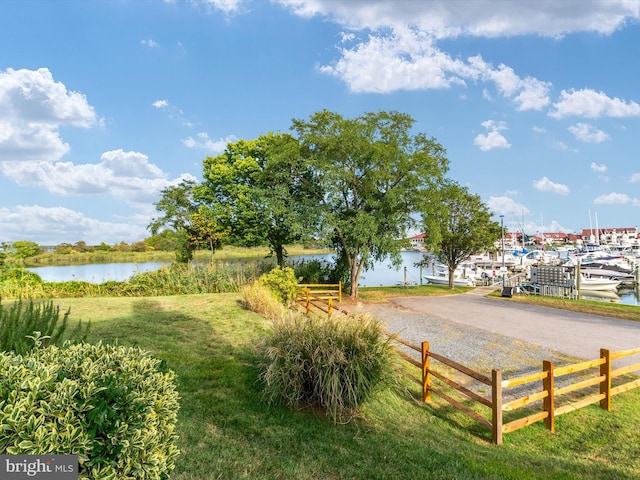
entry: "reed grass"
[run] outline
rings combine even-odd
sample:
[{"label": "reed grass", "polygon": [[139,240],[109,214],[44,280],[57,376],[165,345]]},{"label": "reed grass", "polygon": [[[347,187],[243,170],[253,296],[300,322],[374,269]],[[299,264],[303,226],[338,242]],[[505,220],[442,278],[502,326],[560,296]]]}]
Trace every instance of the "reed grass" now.
[{"label": "reed grass", "polygon": [[290,310],[280,301],[274,296],[270,288],[265,285],[256,282],[250,285],[244,286],[241,291],[243,304],[247,308],[252,311],[265,316],[265,317],[273,320],[281,317],[286,314]]},{"label": "reed grass", "polygon": [[271,262],[254,262],[207,265],[192,265],[176,264],[153,271],[138,273],[125,282],[110,281],[99,284],[83,281],[43,282],[36,276],[28,276],[29,281],[17,280],[18,276],[0,281],[0,298],[12,299],[21,298],[66,298],[114,296],[131,297],[208,293],[239,292],[242,287],[253,282],[272,267]]}]

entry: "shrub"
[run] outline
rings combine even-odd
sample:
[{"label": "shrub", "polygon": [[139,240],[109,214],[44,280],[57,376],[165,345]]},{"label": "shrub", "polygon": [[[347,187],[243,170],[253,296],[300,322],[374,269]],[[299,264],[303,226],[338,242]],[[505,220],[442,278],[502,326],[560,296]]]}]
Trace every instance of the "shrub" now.
[{"label": "shrub", "polygon": [[168,479],[179,452],[175,444],[177,438],[174,432],[179,407],[173,372],[160,372],[161,362],[136,348],[101,345],[78,344],[64,347],[37,348],[22,357],[6,353],[0,354],[0,371],[4,372],[0,385],[0,454],[78,454],[81,479]]},{"label": "shrub", "polygon": [[269,272],[260,276],[258,283],[269,288],[280,301],[285,305],[289,305],[294,301],[297,294],[297,287],[299,280],[296,276],[295,271],[290,267],[276,267]]},{"label": "shrub", "polygon": [[274,322],[273,332],[266,340],[262,354],[264,358],[261,376],[267,400],[272,403],[276,402],[295,407],[308,405],[324,409],[333,422],[350,420],[357,412],[358,408],[372,393],[377,386],[389,378],[392,367],[391,345],[384,335],[381,323],[366,315],[348,318],[342,315],[334,315],[329,319],[291,315]]},{"label": "shrub", "polygon": [[337,279],[335,282],[336,275],[334,275],[334,265],[330,261],[317,259],[307,260],[292,261],[291,266],[294,270],[296,274],[300,279],[300,283],[308,283],[312,284],[325,283],[337,283]]},{"label": "shrub", "polygon": [[30,286],[42,284],[42,278],[37,274],[28,270],[18,267],[0,268],[0,283],[9,282],[7,283],[12,283],[18,286]]},{"label": "shrub", "polygon": [[79,320],[74,329],[69,335],[65,336],[69,321],[70,310],[65,311],[60,321],[60,308],[51,301],[40,303],[36,303],[32,300],[25,304],[22,300],[17,300],[8,307],[3,306],[0,302],[0,351],[12,351],[18,354],[24,354],[33,348],[34,344],[30,337],[37,331],[44,345],[61,345],[65,339],[76,341],[85,340],[89,332],[90,324],[85,325],[83,332],[82,322]]}]

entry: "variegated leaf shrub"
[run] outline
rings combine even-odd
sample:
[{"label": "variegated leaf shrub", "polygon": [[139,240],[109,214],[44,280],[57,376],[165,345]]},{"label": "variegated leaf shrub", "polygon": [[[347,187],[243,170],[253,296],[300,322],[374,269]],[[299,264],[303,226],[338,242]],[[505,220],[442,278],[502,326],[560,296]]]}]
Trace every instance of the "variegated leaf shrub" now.
[{"label": "variegated leaf shrub", "polygon": [[167,479],[174,468],[179,451],[176,445],[175,427],[179,402],[174,373],[163,368],[160,360],[137,348],[98,344],[82,344],[37,348],[22,356],[4,352],[0,356],[0,454],[78,454],[81,479]]}]

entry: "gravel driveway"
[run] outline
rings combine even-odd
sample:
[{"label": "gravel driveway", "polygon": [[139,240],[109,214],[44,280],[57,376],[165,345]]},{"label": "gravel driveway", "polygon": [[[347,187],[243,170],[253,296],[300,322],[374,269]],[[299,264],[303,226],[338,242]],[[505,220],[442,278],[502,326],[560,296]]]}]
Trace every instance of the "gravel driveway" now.
[{"label": "gravel driveway", "polygon": [[[477,371],[490,375],[491,368],[502,369],[504,377],[512,377],[541,369],[543,360],[551,360],[557,365],[576,362],[580,359],[598,359],[600,348],[608,348],[614,351],[640,348],[640,322],[616,319],[512,302],[507,299],[485,298],[486,290],[477,289],[464,294],[435,297],[406,297],[394,298],[387,303],[360,303],[347,309],[355,312],[369,312],[385,323],[389,332],[397,333],[403,340],[418,346],[424,341],[429,341],[431,350]],[[636,355],[619,361],[614,366],[640,363],[640,356]]]}]

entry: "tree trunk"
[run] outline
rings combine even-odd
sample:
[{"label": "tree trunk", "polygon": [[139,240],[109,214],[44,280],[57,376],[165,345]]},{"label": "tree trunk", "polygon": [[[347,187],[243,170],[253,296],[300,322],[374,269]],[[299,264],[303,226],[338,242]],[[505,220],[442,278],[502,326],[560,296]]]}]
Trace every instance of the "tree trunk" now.
[{"label": "tree trunk", "polygon": [[281,245],[276,245],[274,249],[276,256],[277,261],[277,265],[281,268],[285,268],[284,253],[284,247]]}]

